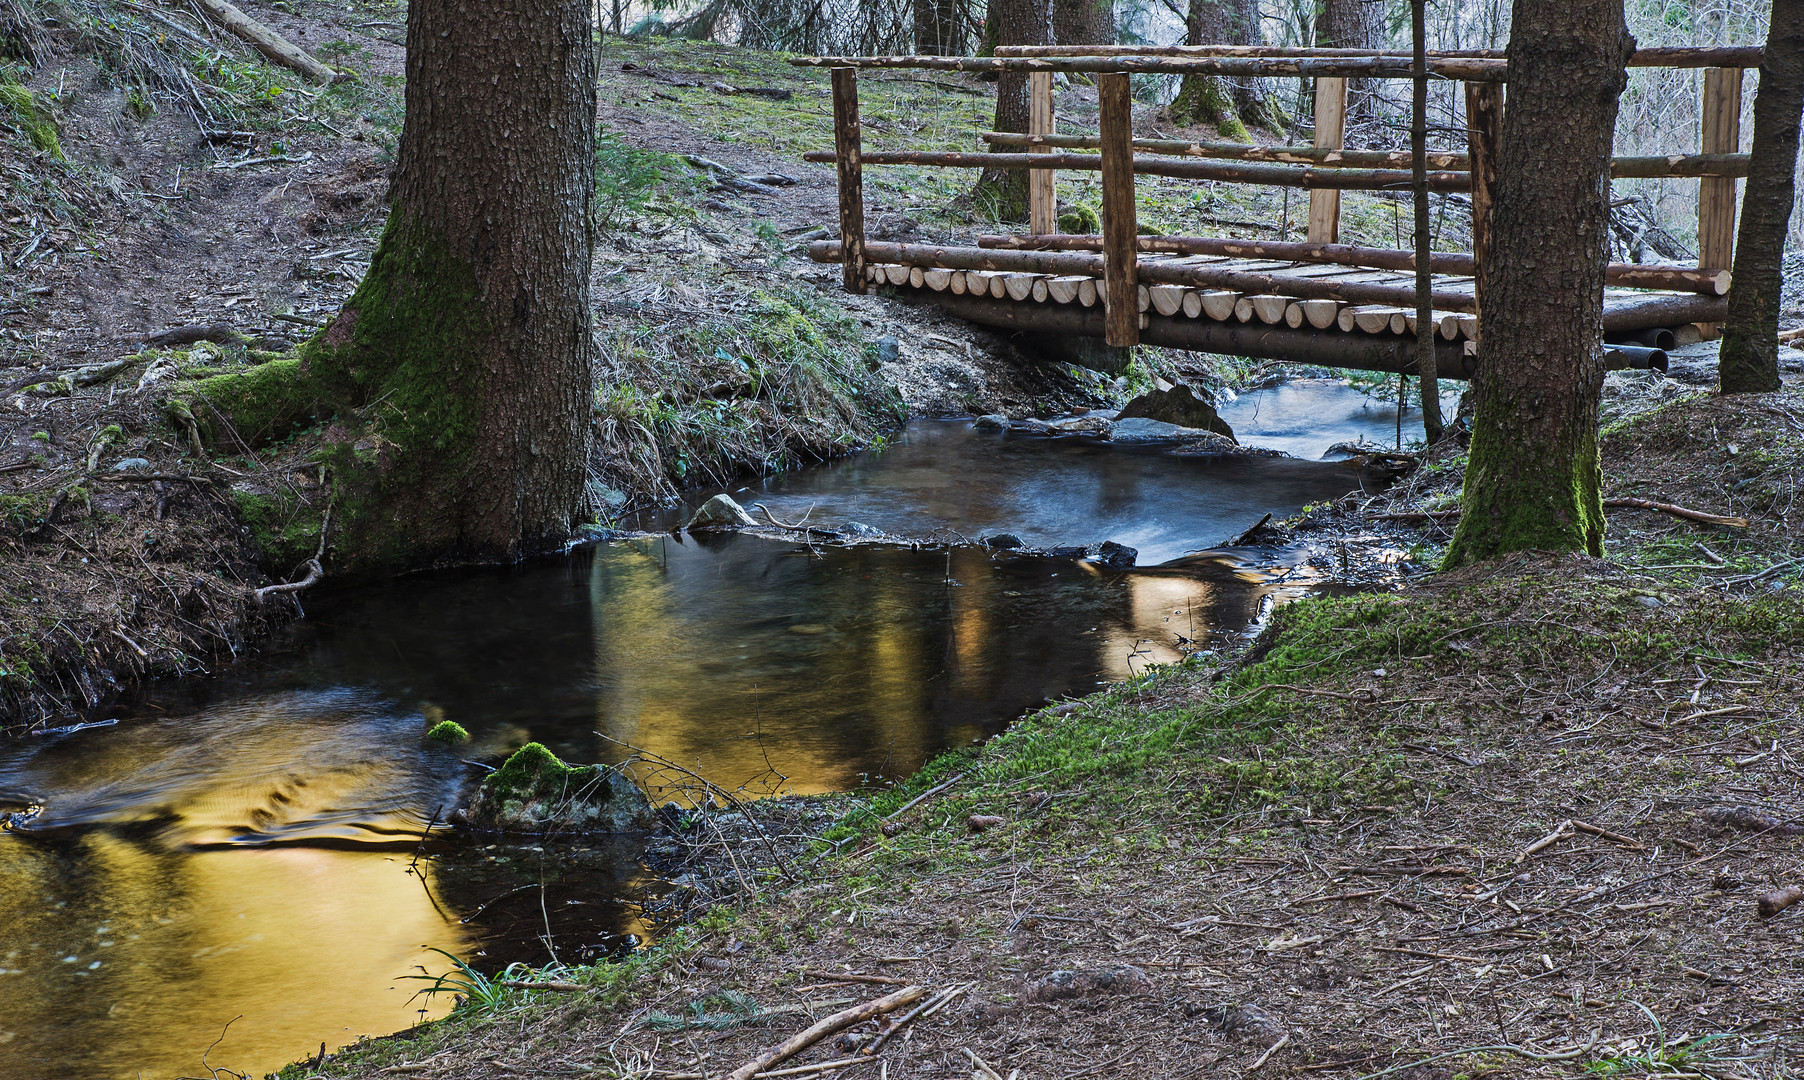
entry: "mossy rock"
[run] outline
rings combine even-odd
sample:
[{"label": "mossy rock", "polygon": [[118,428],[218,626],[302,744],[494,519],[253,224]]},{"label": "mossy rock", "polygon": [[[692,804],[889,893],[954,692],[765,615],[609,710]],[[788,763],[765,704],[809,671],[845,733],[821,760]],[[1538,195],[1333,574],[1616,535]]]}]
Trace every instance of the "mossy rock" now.
[{"label": "mossy rock", "polygon": [[657,824],[655,810],[637,786],[613,769],[602,765],[570,766],[541,744],[534,742],[522,747],[482,783],[468,806],[455,819],[472,828],[513,833],[612,833],[648,831]]},{"label": "mossy rock", "polygon": [[1091,235],[1101,233],[1101,225],[1097,210],[1087,205],[1078,204],[1059,215],[1057,222],[1061,232],[1069,234]]},{"label": "mossy rock", "polygon": [[455,722],[448,720],[442,720],[431,728],[426,734],[426,739],[448,745],[455,745],[469,740],[470,736],[467,730]]}]

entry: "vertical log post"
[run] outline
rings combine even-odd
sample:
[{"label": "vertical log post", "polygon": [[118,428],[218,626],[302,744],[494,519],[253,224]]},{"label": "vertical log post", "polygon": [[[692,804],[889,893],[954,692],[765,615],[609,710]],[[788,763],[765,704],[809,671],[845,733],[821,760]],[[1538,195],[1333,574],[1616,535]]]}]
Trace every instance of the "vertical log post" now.
[{"label": "vertical log post", "polygon": [[1130,347],[1138,343],[1137,226],[1133,164],[1131,103],[1129,76],[1124,73],[1102,73],[1096,77],[1100,109],[1101,175],[1106,295],[1105,341],[1111,347]]},{"label": "vertical log post", "polygon": [[843,287],[848,292],[865,294],[868,290],[865,266],[865,238],[861,159],[861,134],[858,110],[857,73],[856,68],[838,67],[831,71],[835,132]]},{"label": "vertical log post", "polygon": [[1465,86],[1472,209],[1472,249],[1475,265],[1475,298],[1482,318],[1487,256],[1490,246],[1490,216],[1497,173],[1504,94],[1503,87],[1497,84],[1467,82]]},{"label": "vertical log post", "polygon": [[[1742,73],[1741,68],[1714,68],[1705,70],[1702,101],[1700,150],[1703,154],[1739,152]],[[1698,208],[1699,268],[1724,269],[1732,266],[1736,209],[1736,179],[1728,177],[1708,177],[1700,181]]]},{"label": "vertical log post", "polygon": [[1412,0],[1412,99],[1411,124],[1412,190],[1415,232],[1414,236],[1417,332],[1417,370],[1426,444],[1431,446],[1440,441],[1444,432],[1440,408],[1438,374],[1435,347],[1436,330],[1431,311],[1432,290],[1430,205],[1426,167],[1428,79],[1426,61],[1425,0]]},{"label": "vertical log post", "polygon": [[[1344,147],[1344,131],[1347,100],[1347,79],[1325,77],[1316,79],[1314,146],[1318,148],[1339,149]],[[1338,243],[1340,190],[1318,188],[1311,190],[1307,234],[1309,243]]]},{"label": "vertical log post", "polygon": [[[1057,232],[1055,178],[1053,170],[1034,169],[1029,171],[1029,227],[1031,232],[1040,236]],[[1028,74],[1029,120],[1029,133],[1039,135],[1054,134],[1053,73],[1036,71]],[[1030,143],[1029,152],[1049,152],[1051,147]]]}]

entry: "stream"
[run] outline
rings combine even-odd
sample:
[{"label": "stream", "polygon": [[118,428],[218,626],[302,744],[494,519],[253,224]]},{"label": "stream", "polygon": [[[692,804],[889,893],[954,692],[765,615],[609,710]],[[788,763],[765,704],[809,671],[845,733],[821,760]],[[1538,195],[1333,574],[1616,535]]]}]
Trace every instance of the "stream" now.
[{"label": "stream", "polygon": [[[1287,590],[1229,557],[1186,560],[1181,570],[1152,565],[1218,545],[1268,512],[1281,516],[1361,486],[1350,465],[1314,460],[1333,442],[1360,437],[1387,443],[1395,413],[1341,384],[1310,381],[1247,394],[1224,411],[1246,443],[1276,445],[1299,458],[1194,458],[1073,441],[974,433],[967,422],[913,422],[882,451],[772,478],[732,493],[789,518],[838,526],[850,519],[897,534],[1013,532],[1034,547],[1113,540],[1139,549],[1139,568],[1115,573],[1072,560],[965,546],[813,546],[750,536],[663,535],[593,546],[516,567],[416,576],[350,593],[306,595],[307,616],[286,639],[211,679],[160,683],[104,716],[118,723],[0,743],[0,812],[43,807],[25,827],[0,833],[0,1080],[63,1076],[163,1080],[223,1069],[250,1075],[444,1013],[448,1000],[418,996],[419,976],[446,972],[451,953],[490,971],[516,960],[574,962],[613,955],[655,935],[638,902],[659,884],[628,839],[583,851],[422,838],[476,774],[465,759],[493,763],[531,739],[574,761],[621,761],[629,743],[686,765],[721,785],[759,793],[836,791],[903,778],[939,751],[985,739],[1033,706],[1108,683],[1246,631]],[[473,741],[452,749],[421,737],[441,718],[464,725]]]}]

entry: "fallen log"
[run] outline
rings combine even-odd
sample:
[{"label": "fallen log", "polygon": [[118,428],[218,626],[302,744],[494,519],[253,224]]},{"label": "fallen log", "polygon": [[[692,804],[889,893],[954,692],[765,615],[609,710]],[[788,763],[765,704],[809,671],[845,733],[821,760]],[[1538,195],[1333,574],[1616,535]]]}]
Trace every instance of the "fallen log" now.
[{"label": "fallen log", "polygon": [[1804,887],[1795,885],[1765,894],[1758,899],[1757,911],[1759,918],[1771,918],[1804,899]]},{"label": "fallen log", "polygon": [[199,7],[222,27],[251,45],[269,59],[295,71],[310,81],[323,85],[331,82],[339,74],[225,0],[196,0]]},{"label": "fallen log", "polygon": [[1744,528],[1749,526],[1748,520],[1744,518],[1714,514],[1690,509],[1674,504],[1630,497],[1604,499],[1603,506],[1611,508],[1635,508],[1661,512],[1690,521]]},{"label": "fallen log", "polygon": [[766,1050],[731,1073],[726,1080],[750,1080],[755,1075],[844,1029],[885,1014],[916,1001],[928,994],[926,987],[909,986],[887,995],[828,1016],[801,1032]]},{"label": "fallen log", "polygon": [[[1145,236],[1138,239],[1138,250],[1149,253],[1199,255],[1320,263],[1399,271],[1415,270],[1415,254],[1409,251],[1338,244],[1249,240],[1207,237]],[[1730,271],[1659,264],[1612,264],[1606,267],[1606,284],[1622,287],[1694,292],[1706,295],[1727,295],[1731,280]],[[1004,250],[1100,251],[1101,237],[1093,234],[1005,235],[979,235],[979,248]],[[1476,272],[1476,262],[1470,253],[1436,253],[1428,257],[1432,273],[1472,277]]]}]

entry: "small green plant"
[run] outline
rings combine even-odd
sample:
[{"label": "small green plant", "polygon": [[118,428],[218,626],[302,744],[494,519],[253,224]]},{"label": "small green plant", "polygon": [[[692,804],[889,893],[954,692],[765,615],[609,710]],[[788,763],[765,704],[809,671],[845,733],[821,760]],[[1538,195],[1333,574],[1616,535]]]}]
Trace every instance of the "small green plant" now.
[{"label": "small green plant", "polygon": [[140,121],[149,119],[156,111],[155,104],[138,89],[134,88],[126,94],[125,105],[125,110],[127,114]]},{"label": "small green plant", "polygon": [[598,135],[596,153],[596,219],[598,228],[605,232],[624,222],[626,218],[645,210],[656,194],[669,186],[690,183],[688,170],[680,158],[672,154],[635,147],[625,142],[616,133],[603,131]]},{"label": "small green plant", "polygon": [[492,979],[477,971],[459,958],[442,949],[431,948],[436,952],[450,960],[454,966],[454,970],[438,975],[425,974],[402,976],[407,979],[429,983],[414,995],[429,998],[442,993],[453,995],[454,1008],[476,1013],[496,1012],[507,1003],[509,996],[504,981],[514,978],[525,966],[518,963],[512,964],[497,978]]}]

